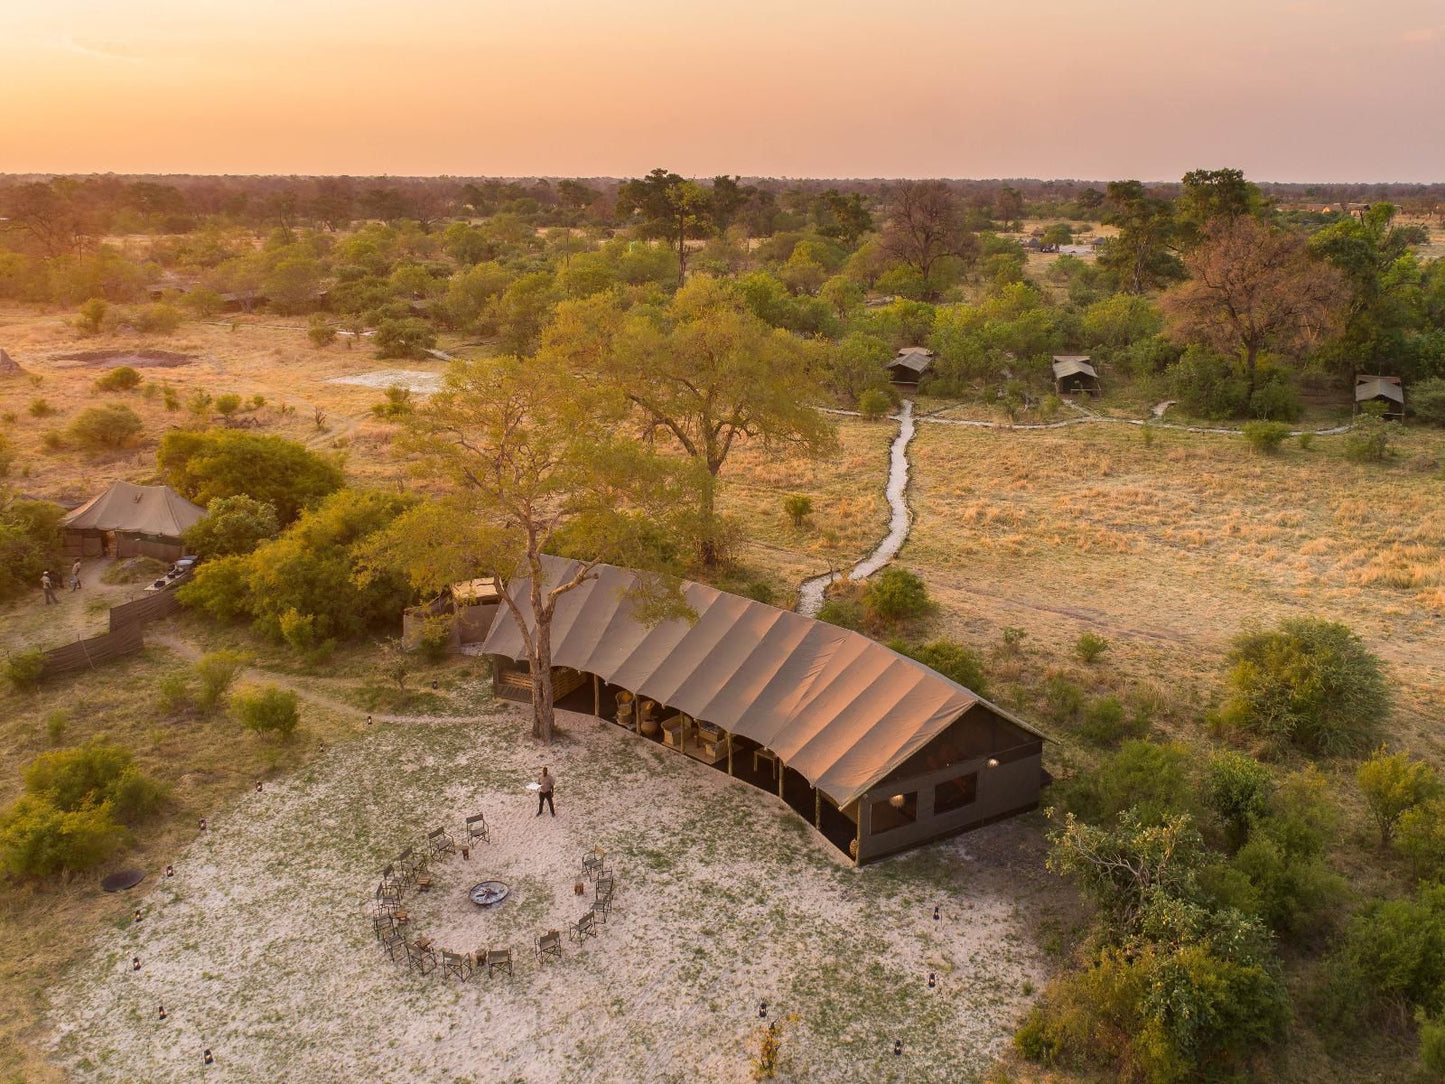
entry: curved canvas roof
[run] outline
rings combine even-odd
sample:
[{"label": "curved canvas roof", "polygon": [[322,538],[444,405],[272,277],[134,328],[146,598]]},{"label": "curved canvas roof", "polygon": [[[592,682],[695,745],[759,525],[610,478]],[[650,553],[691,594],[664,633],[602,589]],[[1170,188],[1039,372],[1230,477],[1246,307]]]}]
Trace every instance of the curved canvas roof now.
[{"label": "curved canvas roof", "polygon": [[1374,376],[1356,376],[1355,398],[1358,403],[1381,397],[1403,404],[1404,397],[1400,379],[1396,377]]},{"label": "curved canvas roof", "polygon": [[61,522],[65,528],[143,533],[175,538],[205,515],[205,509],[187,500],[167,486],[141,486],[118,480],[105,491],[68,514]]},{"label": "curved canvas roof", "polygon": [[1052,369],[1056,380],[1072,375],[1081,374],[1097,378],[1097,373],[1091,364],[1089,355],[1057,355],[1052,358]]},{"label": "curved canvas roof", "polygon": [[[636,572],[598,564],[595,578],[559,597],[552,625],[553,664],[599,675],[604,680],[751,739],[768,748],[842,807],[867,791],[977,703],[1042,738],[1036,730],[953,681],[865,636],[697,583],[684,583],[683,592],[697,620],[669,619],[648,628],[633,617],[627,593],[637,582]],[[481,650],[521,661],[527,654],[511,610],[500,607]],[[545,557],[551,584],[575,575],[579,563]],[[520,578],[508,587],[515,598],[526,598],[528,581]]]}]

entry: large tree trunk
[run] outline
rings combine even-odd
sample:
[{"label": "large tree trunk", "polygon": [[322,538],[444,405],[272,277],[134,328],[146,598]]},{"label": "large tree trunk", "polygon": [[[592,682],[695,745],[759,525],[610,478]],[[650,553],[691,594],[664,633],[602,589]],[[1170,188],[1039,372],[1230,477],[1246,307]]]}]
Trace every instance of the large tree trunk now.
[{"label": "large tree trunk", "polygon": [[552,740],[555,716],[554,690],[551,672],[550,629],[539,628],[535,632],[535,649],[530,660],[532,681],[531,699],[534,714],[533,737],[549,744]]},{"label": "large tree trunk", "polygon": [[1256,389],[1257,361],[1259,350],[1258,344],[1246,343],[1246,367],[1249,390],[1252,397]]},{"label": "large tree trunk", "polygon": [[699,500],[699,555],[704,565],[710,567],[716,565],[722,556],[718,542],[718,525],[716,507],[716,492],[717,484],[716,471],[710,468],[704,479]]}]

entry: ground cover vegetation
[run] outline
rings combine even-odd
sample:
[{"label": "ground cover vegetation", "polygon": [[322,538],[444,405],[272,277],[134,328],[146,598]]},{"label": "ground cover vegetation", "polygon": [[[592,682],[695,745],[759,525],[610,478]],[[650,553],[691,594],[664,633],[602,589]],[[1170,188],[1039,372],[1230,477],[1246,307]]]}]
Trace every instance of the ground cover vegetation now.
[{"label": "ground cover vegetation", "polygon": [[[76,875],[178,838],[174,820],[231,800],[261,772],[300,770],[317,735],[364,742],[363,711],[465,714],[484,680],[439,657],[446,629],[429,630],[413,653],[388,640],[401,609],[481,570],[538,577],[543,552],[577,559],[572,579],[515,604],[538,675],[526,724],[507,716],[513,736],[554,737],[548,623],[558,600],[602,560],[647,568],[645,612],[685,616],[675,586],[684,575],[786,606],[803,576],[850,565],[885,529],[880,480],[899,394],[883,368],[901,346],[927,346],[936,359],[917,390],[913,534],[898,566],[831,591],[820,617],[875,637],[1052,730],[1050,820],[1036,836],[1057,898],[1080,894],[1079,921],[1049,932],[1054,969],[996,1072],[1002,1080],[1043,1072],[1155,1081],[1423,1074],[1438,1066],[1445,1028],[1439,621],[1445,610],[1445,489],[1438,427],[1445,419],[1445,263],[1429,191],[1259,188],[1233,170],[1197,170],[1171,186],[912,182],[860,186],[689,178],[659,170],[628,181],[69,180],[0,184],[0,339],[22,371],[0,376],[0,592],[17,597],[58,563],[60,510],[108,478],[166,482],[210,512],[187,536],[204,560],[158,650],[118,666],[126,690],[95,674],[75,681],[103,703],[98,724],[37,669],[38,651],[90,631],[127,586],[97,586],[38,632],[33,608],[1,615],[11,711],[0,840],[16,920],[108,913]],[[1004,433],[1015,425],[1081,418],[1052,384],[1051,356],[1088,353],[1105,378],[1102,397],[1073,401],[1100,418],[1155,424]],[[18,1046],[0,1071],[36,1074],[37,970],[18,962],[5,996]],[[1357,373],[1403,377],[1407,423],[1352,409]],[[42,923],[36,941],[81,958],[79,936]],[[195,777],[229,755],[240,765],[209,790]],[[163,728],[120,717],[140,700],[164,713]],[[1239,434],[1183,434],[1173,421],[1214,421]],[[1292,433],[1351,422],[1343,437]]]}]

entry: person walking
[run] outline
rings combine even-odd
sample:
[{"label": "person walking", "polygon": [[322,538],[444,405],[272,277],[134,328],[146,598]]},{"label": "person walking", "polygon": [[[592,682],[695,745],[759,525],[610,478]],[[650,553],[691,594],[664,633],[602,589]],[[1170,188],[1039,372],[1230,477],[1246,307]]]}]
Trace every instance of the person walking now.
[{"label": "person walking", "polygon": [[42,575],[41,584],[44,596],[44,603],[48,605],[53,603],[58,605],[58,598],[55,593],[54,584],[50,570],[45,570]]},{"label": "person walking", "polygon": [[78,557],[72,564],[70,572],[70,589],[77,592],[81,587],[80,575],[82,562]]},{"label": "person walking", "polygon": [[544,803],[549,809],[554,818],[556,814],[553,797],[555,777],[549,773],[548,767],[544,765],[538,778],[538,807],[536,816],[541,816]]}]

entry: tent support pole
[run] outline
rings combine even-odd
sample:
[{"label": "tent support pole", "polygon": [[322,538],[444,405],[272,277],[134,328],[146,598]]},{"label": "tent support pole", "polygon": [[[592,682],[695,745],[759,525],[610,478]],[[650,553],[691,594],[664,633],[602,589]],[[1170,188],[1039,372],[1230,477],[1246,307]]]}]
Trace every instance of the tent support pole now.
[{"label": "tent support pole", "polygon": [[815,828],[821,830],[821,793],[815,786],[814,791],[815,802],[814,819],[814,824]]},{"label": "tent support pole", "polygon": [[778,781],[778,798],[784,799],[785,766],[780,757],[776,758]]},{"label": "tent support pole", "polygon": [[730,777],[733,775],[733,736],[731,731],[727,731],[727,743],[726,747],[727,753],[727,770]]},{"label": "tent support pole", "polygon": [[594,714],[597,718],[601,719],[600,706],[600,679],[597,674],[593,674],[594,694]]}]

